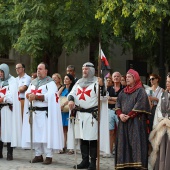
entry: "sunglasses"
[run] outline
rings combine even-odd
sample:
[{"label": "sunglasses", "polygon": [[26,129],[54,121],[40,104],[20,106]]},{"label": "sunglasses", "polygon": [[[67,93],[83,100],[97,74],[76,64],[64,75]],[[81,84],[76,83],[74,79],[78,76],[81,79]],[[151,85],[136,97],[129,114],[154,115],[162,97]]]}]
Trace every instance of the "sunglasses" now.
[{"label": "sunglasses", "polygon": [[151,81],[155,80],[155,78],[150,78],[149,81]]}]

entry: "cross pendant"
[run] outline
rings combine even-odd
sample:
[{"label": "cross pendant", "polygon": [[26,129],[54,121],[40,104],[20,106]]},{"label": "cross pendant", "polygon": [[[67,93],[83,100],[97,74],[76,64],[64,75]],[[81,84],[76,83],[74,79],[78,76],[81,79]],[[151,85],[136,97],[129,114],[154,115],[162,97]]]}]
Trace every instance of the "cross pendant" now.
[{"label": "cross pendant", "polygon": [[94,123],[92,119],[91,125],[92,123],[92,127]]}]

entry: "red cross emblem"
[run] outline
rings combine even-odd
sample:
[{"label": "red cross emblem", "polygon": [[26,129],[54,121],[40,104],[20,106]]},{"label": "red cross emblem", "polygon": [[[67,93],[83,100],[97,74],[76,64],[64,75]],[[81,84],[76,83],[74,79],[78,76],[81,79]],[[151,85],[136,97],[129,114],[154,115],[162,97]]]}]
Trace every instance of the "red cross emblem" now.
[{"label": "red cross emblem", "polygon": [[6,88],[4,89],[0,89],[0,93],[3,93],[5,96],[6,92]]},{"label": "red cross emblem", "polygon": [[77,95],[81,94],[80,95],[79,100],[85,100],[86,102],[85,95],[85,94],[90,97],[91,97],[90,94],[90,92],[93,90],[87,90],[86,92],[86,87],[84,88],[82,88],[82,90],[78,88]]},{"label": "red cross emblem", "polygon": [[42,91],[42,89],[37,89],[39,90],[31,90],[31,93],[35,94],[43,92]]},{"label": "red cross emblem", "polygon": [[57,93],[55,93],[56,99],[57,104],[58,102],[58,100],[59,98]]}]

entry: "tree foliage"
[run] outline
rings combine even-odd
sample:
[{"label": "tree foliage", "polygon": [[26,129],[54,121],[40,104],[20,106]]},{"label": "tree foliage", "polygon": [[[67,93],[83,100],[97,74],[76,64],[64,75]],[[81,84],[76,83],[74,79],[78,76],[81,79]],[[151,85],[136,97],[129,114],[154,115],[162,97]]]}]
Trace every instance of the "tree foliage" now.
[{"label": "tree foliage", "polygon": [[112,24],[115,36],[116,35],[123,35],[124,30],[127,29],[131,30],[131,32],[134,32],[135,36],[136,39],[141,38],[153,36],[155,37],[157,33],[157,28],[160,28],[162,21],[166,18],[170,16],[170,2],[167,0],[134,0],[133,2],[130,0],[108,0],[102,2],[101,6],[98,10],[96,16],[96,18],[100,18],[102,23],[104,23],[108,21]]},{"label": "tree foliage", "polygon": [[[124,52],[127,49],[132,48],[135,56],[148,58],[149,56],[153,56],[157,53],[161,23],[165,22],[166,27],[169,28],[170,4],[169,0],[134,0],[133,2],[130,0],[64,0],[24,0],[26,1],[18,0],[0,0],[0,53],[9,51],[8,50],[12,47],[20,53],[24,53],[36,58],[37,62],[45,55],[51,58],[56,59],[61,53],[64,48],[68,53],[74,51],[82,50],[90,43],[98,40],[100,34],[101,36],[102,42],[107,48],[110,41],[120,44],[124,47]],[[166,29],[166,41],[169,42],[169,29]],[[166,49],[167,54],[170,52]],[[167,57],[167,62],[168,61],[168,54]]]},{"label": "tree foliage", "polygon": [[[113,29],[114,35],[117,37],[121,37],[123,41],[123,45],[129,44],[128,46],[133,49],[133,57],[137,56],[138,58],[149,59],[152,63],[152,64],[156,63],[154,57],[160,53],[158,51],[160,43],[160,29],[163,22],[164,22],[166,26],[165,35],[170,35],[169,29],[170,13],[170,1],[166,0],[134,0],[133,2],[130,0],[113,0],[115,1],[109,0],[106,1],[102,0],[100,7],[97,11],[96,18],[101,20],[101,23],[109,22]],[[167,36],[165,42],[165,46],[170,45]],[[168,56],[170,56],[170,52],[169,54],[167,49],[165,54],[168,62]]]}]

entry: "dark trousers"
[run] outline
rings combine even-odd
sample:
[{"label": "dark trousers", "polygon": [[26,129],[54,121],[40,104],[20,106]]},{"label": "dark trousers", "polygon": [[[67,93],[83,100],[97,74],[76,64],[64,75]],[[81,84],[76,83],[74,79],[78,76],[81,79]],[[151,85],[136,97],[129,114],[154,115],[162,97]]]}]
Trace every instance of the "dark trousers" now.
[{"label": "dark trousers", "polygon": [[89,155],[91,160],[90,162],[90,164],[88,168],[89,169],[96,169],[96,165],[97,153],[97,140],[87,141],[89,140],[81,140],[81,144],[80,146],[82,157],[82,162],[86,164],[89,164]]}]

